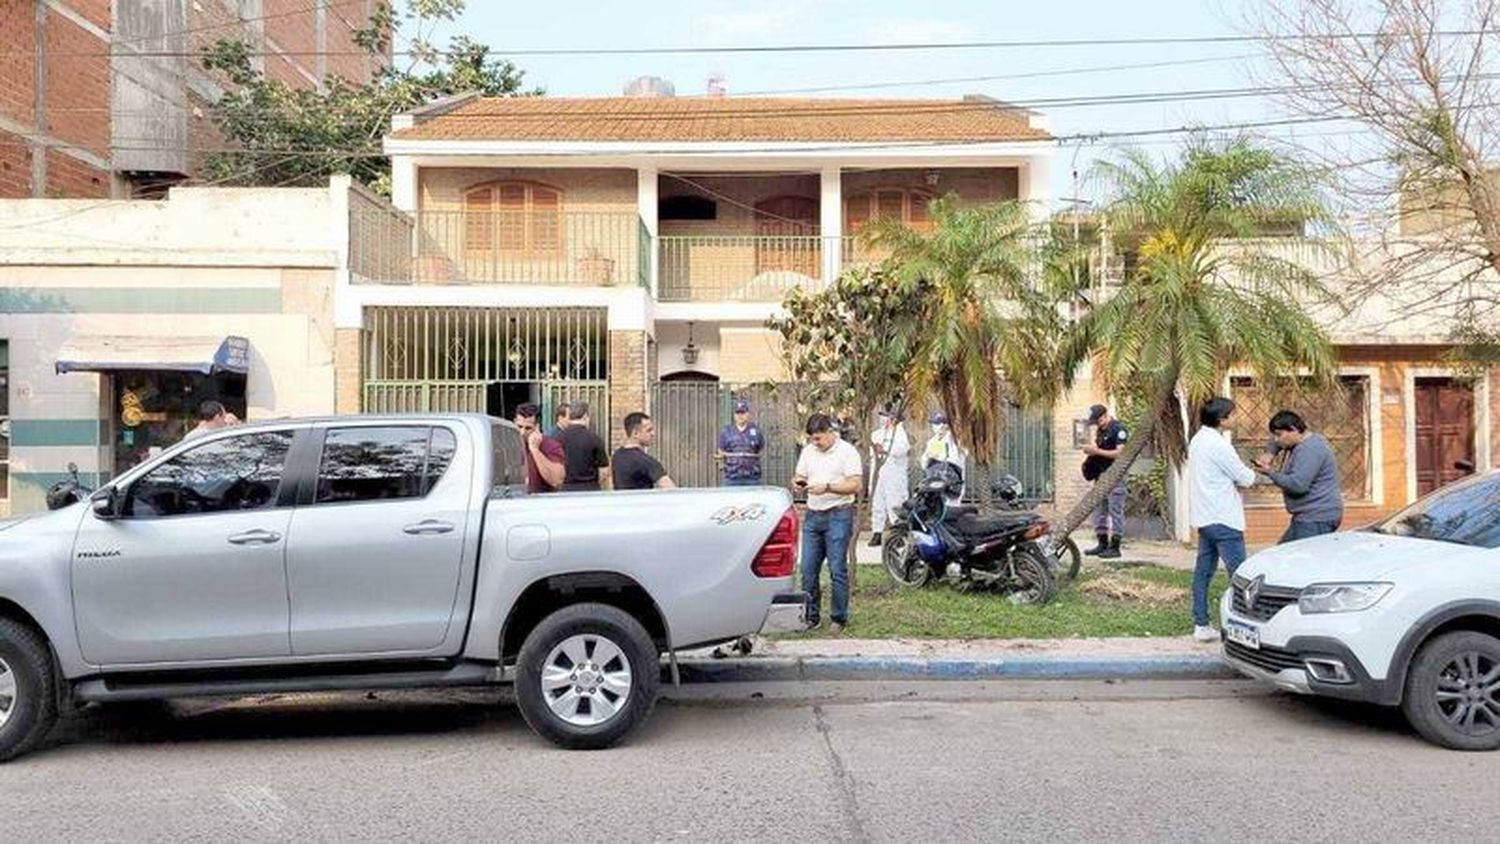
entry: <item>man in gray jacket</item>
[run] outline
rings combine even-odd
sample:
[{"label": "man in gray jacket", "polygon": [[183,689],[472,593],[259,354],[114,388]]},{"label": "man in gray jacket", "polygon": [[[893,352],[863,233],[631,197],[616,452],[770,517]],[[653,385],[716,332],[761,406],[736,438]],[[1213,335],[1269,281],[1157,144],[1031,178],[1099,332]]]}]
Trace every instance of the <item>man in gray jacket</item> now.
[{"label": "man in gray jacket", "polygon": [[[1291,523],[1279,541],[1284,543],[1335,532],[1340,526],[1343,516],[1341,480],[1330,444],[1321,434],[1308,433],[1305,421],[1293,411],[1281,410],[1271,420],[1269,426],[1271,437],[1265,454],[1256,461],[1256,468],[1283,492],[1285,506],[1291,516]],[[1287,454],[1279,471],[1273,468],[1274,457],[1282,453]]]}]

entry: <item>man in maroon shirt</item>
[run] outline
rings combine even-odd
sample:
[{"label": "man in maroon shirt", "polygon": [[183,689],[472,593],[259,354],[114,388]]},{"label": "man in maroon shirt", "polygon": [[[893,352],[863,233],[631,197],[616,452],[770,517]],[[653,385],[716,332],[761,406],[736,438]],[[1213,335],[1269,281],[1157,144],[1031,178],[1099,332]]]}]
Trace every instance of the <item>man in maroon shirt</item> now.
[{"label": "man in maroon shirt", "polygon": [[527,488],[530,493],[552,492],[561,485],[565,476],[563,446],[554,438],[543,434],[539,428],[540,407],[533,403],[525,403],[517,406],[513,420],[520,432],[526,449]]}]

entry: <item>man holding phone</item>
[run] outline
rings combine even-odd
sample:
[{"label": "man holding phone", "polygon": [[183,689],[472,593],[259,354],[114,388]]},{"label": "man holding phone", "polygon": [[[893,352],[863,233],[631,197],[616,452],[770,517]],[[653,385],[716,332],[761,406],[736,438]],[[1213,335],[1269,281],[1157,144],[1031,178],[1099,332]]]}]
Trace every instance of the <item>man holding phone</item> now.
[{"label": "man holding phone", "polygon": [[847,553],[854,529],[854,503],[862,482],[862,465],[858,449],[838,436],[828,415],[820,413],[809,417],[806,430],[810,441],[801,452],[794,472],[793,487],[807,494],[807,514],[803,525],[802,558],[802,586],[809,596],[807,619],[810,627],[818,626],[821,610],[820,574],[824,561],[828,564],[832,588],[830,633],[841,634],[848,621],[849,586]]}]

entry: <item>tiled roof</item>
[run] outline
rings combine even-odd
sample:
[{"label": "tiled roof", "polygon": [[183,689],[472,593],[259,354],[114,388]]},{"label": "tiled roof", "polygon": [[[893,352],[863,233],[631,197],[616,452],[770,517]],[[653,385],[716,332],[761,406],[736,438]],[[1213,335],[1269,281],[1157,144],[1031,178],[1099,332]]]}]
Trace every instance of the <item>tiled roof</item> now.
[{"label": "tiled roof", "polygon": [[989,100],[796,99],[780,98],[676,97],[544,98],[473,98],[441,113],[418,117],[417,125],[392,132],[391,137],[400,140],[628,141],[649,142],[927,142],[1046,140],[1048,132],[1030,127],[1029,112]]}]

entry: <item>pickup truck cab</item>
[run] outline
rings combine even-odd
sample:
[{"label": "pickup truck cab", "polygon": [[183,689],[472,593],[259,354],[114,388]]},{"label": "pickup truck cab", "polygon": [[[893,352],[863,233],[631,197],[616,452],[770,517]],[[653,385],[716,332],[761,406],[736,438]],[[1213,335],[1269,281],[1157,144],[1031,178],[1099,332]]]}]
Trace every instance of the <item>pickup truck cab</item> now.
[{"label": "pickup truck cab", "polygon": [[794,627],[803,612],[802,593],[792,592],[798,525],[788,492],[772,488],[527,495],[520,434],[507,422],[476,414],[283,420],[238,426],[185,441],[67,508],[0,523],[0,760],[24,753],[44,737],[59,714],[84,703],[266,692],[514,684],[519,708],[535,732],[565,747],[594,748],[614,743],[648,715],[656,697],[663,653],[738,639],[768,626]]}]

